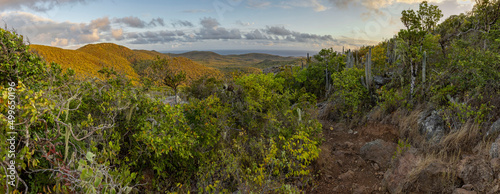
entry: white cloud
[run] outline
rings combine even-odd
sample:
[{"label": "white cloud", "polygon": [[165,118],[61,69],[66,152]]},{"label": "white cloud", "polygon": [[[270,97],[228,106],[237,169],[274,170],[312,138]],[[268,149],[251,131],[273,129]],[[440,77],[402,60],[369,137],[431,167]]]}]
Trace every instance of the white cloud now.
[{"label": "white cloud", "polygon": [[30,42],[41,44],[54,44],[61,46],[68,42],[63,39],[72,40],[79,44],[84,43],[90,43],[99,41],[101,37],[101,33],[107,33],[110,29],[109,19],[105,18],[99,18],[87,23],[57,22],[49,19],[43,18],[33,14],[24,12],[5,12],[0,14],[0,22],[5,22],[8,28],[13,29],[19,33],[30,39]]},{"label": "white cloud", "polygon": [[91,43],[96,42],[100,40],[100,37],[98,29],[92,29],[92,33],[90,34],[83,34],[79,35],[80,44],[81,43]]},{"label": "white cloud", "polygon": [[121,29],[113,29],[112,31],[112,35],[115,40],[122,40],[124,38],[123,35],[123,29],[119,28]]},{"label": "white cloud", "polygon": [[51,46],[68,46],[69,42],[68,39],[63,39],[65,38],[59,39],[60,38],[56,38],[54,39],[56,40],[51,42]]},{"label": "white cloud", "polygon": [[36,11],[47,11],[52,9],[57,6],[72,4],[80,3],[84,3],[93,0],[1,0],[0,3],[0,10],[13,9],[19,9],[22,7],[26,7]]}]

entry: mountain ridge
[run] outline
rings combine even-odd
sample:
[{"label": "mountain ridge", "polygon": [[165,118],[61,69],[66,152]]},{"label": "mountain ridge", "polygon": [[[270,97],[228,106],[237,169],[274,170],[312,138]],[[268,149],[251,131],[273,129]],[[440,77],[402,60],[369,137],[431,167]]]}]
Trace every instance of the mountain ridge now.
[{"label": "mountain ridge", "polygon": [[37,53],[45,59],[49,63],[54,62],[60,64],[65,69],[70,68],[74,69],[77,76],[81,78],[88,77],[92,77],[103,78],[97,71],[105,67],[112,68],[116,71],[125,74],[127,78],[139,80],[140,76],[133,67],[133,64],[145,60],[154,60],[158,57],[166,58],[186,73],[188,81],[197,79],[204,76],[221,77],[220,70],[203,65],[184,57],[172,57],[155,51],[139,50],[133,50],[124,46],[111,43],[99,43],[97,44],[88,44],[75,50],[69,50],[56,47],[40,45],[31,45],[31,51]]}]

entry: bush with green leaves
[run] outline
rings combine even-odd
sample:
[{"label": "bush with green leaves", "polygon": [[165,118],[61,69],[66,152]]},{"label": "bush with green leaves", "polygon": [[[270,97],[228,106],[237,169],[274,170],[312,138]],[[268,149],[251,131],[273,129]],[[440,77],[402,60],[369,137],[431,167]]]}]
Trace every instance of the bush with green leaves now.
[{"label": "bush with green leaves", "polygon": [[366,87],[363,86],[360,79],[364,74],[364,70],[360,69],[353,67],[355,68],[346,69],[340,72],[333,73],[332,76],[334,92],[331,98],[330,98],[336,106],[336,110],[342,115],[346,118],[352,118],[360,114],[364,110],[368,109],[371,105],[371,98]]},{"label": "bush with green leaves", "polygon": [[37,85],[37,81],[41,80],[46,70],[46,65],[42,59],[35,54],[31,53],[29,49],[29,45],[25,44],[23,36],[13,32],[0,28],[0,82],[5,88],[7,82],[16,82],[21,79],[24,83],[29,84]]}]

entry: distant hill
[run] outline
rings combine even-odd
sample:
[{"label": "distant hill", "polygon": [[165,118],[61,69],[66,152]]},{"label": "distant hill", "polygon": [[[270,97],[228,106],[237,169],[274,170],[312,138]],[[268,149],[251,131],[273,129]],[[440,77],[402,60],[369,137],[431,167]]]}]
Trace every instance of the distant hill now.
[{"label": "distant hill", "polygon": [[126,47],[110,43],[102,43],[98,44],[92,44],[86,45],[76,50],[68,50],[55,47],[36,45],[31,45],[32,51],[37,53],[43,57],[48,62],[55,62],[61,65],[64,69],[71,68],[75,70],[78,77],[96,77],[103,78],[96,72],[105,67],[114,69],[118,72],[124,73],[128,78],[135,79],[139,79],[139,75],[133,67],[133,64],[140,61],[149,60],[154,60],[157,56],[167,58],[175,66],[186,72],[187,80],[197,79],[203,76],[207,76],[218,77],[222,76],[219,70],[202,65],[184,57],[172,57],[155,51],[137,50],[132,50]]},{"label": "distant hill", "polygon": [[37,53],[43,57],[48,63],[54,62],[59,64],[65,69],[70,68],[74,69],[78,77],[94,77],[103,78],[96,72],[104,67],[113,68],[118,72],[126,74],[128,78],[139,78],[138,74],[134,70],[126,59],[118,56],[114,54],[106,52],[102,55],[106,57],[100,58],[90,53],[80,50],[68,50],[55,47],[46,46],[38,45],[31,45],[30,47],[32,51]]},{"label": "distant hill", "polygon": [[259,72],[266,68],[279,65],[297,65],[301,64],[301,59],[296,57],[284,57],[275,55],[259,53],[252,53],[237,55],[221,55],[214,52],[208,51],[193,51],[189,52],[178,54],[167,53],[167,55],[174,57],[185,57],[202,64],[211,67],[216,68],[220,70],[225,73],[233,71],[254,72]]}]

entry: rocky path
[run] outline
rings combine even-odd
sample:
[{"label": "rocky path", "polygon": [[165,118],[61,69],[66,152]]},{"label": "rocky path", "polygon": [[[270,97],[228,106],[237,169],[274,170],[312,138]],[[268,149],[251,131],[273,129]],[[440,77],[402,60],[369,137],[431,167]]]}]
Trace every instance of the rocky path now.
[{"label": "rocky path", "polygon": [[331,123],[327,121],[322,121],[323,127],[323,134],[325,141],[321,147],[322,151],[316,164],[314,164],[314,170],[319,175],[315,179],[315,187],[306,189],[308,193],[384,193],[382,186],[382,181],[385,171],[389,165],[390,159],[394,153],[397,141],[397,131],[394,126],[376,123],[367,123],[366,125],[351,129],[344,125],[339,123]]}]

